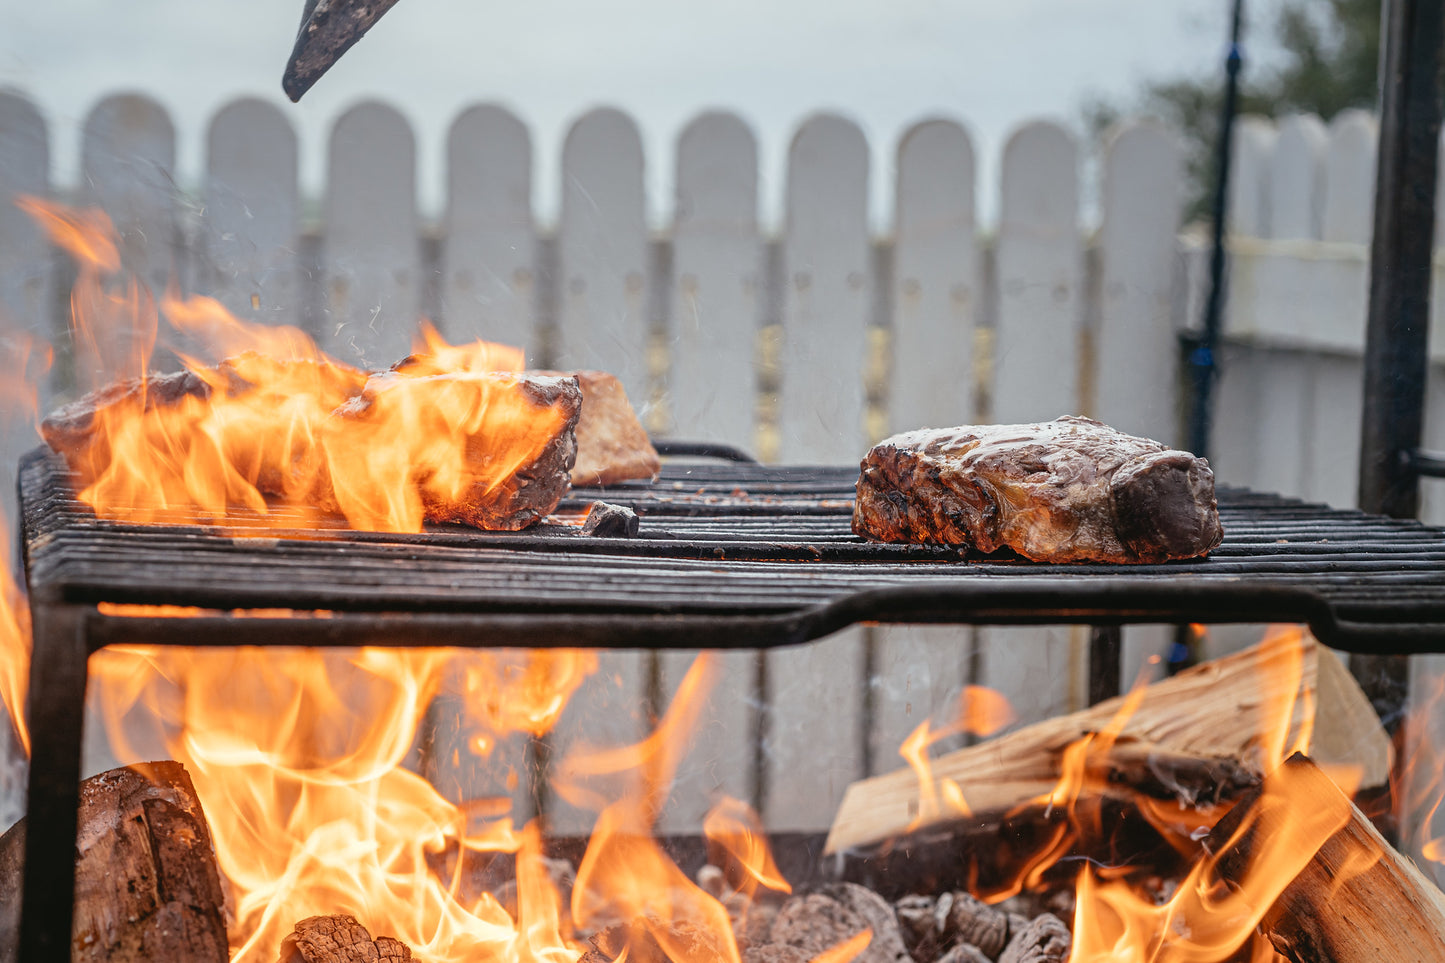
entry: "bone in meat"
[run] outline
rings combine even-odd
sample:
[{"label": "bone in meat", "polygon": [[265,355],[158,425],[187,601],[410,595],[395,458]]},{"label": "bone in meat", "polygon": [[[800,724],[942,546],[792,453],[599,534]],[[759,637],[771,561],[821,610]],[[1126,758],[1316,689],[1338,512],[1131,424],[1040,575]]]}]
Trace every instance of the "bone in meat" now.
[{"label": "bone in meat", "polygon": [[1006,547],[1033,561],[1149,563],[1204,555],[1220,543],[1223,534],[1217,511],[1212,473],[1206,460],[1147,439],[1127,435],[1091,419],[1071,416],[1040,424],[967,426],[948,429],[925,429],[897,435],[875,446],[862,462],[853,521],[854,533],[877,541],[965,544],[987,554]]}]

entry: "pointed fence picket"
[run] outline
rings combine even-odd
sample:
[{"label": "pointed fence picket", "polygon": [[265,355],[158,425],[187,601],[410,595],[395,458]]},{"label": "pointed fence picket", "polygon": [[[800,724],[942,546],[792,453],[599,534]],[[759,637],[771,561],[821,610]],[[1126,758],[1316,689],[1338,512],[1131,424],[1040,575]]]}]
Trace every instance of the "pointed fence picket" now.
[{"label": "pointed fence picket", "polygon": [[[632,119],[616,109],[600,108],[581,116],[570,129],[563,148],[561,213],[558,234],[559,317],[554,365],[560,369],[596,368],[612,372],[622,381],[629,397],[641,409],[651,398],[647,304],[648,255],[643,158],[640,135]],[[649,720],[649,679],[654,661],[651,655],[627,650],[601,653],[596,681],[577,693],[550,739],[554,765],[583,746],[622,745],[641,739]],[[591,812],[554,792],[548,818],[557,831],[586,833],[591,827]],[[554,781],[566,781],[570,777],[554,768]]]},{"label": "pointed fence picket", "polygon": [[[1174,134],[1153,123],[1132,123],[1115,128],[1106,136],[1102,175],[1101,224],[1096,241],[1098,268],[1096,316],[1091,327],[1093,351],[1085,354],[1092,403],[1080,409],[1123,431],[1182,447],[1179,365],[1166,363],[1180,351],[1172,313],[1177,264],[1173,241],[1180,227],[1184,190],[1182,145]],[[1166,656],[1173,637],[1172,627],[1128,626],[1122,631],[1122,685],[1129,686],[1151,656]]]},{"label": "pointed fence picket", "polygon": [[[898,146],[892,280],[890,298],[892,371],[889,380],[887,432],[973,423],[977,420],[978,379],[975,364],[975,341],[982,316],[981,271],[975,212],[975,163],[972,142],[958,123],[940,119],[917,124],[904,134]],[[870,697],[867,752],[870,772],[890,771],[899,765],[898,749],[906,737],[927,719],[942,726],[971,678],[974,631],[966,626],[930,627],[882,626],[873,632],[868,684]]]},{"label": "pointed fence picket", "polygon": [[[668,389],[672,423],[684,427],[688,437],[712,439],[748,450],[754,449],[757,382],[756,344],[760,320],[763,250],[757,222],[758,190],[757,140],[745,122],[731,113],[707,112],[690,123],[678,138],[669,304],[671,365]],[[688,757],[682,763],[659,826],[663,832],[694,833],[708,811],[723,795],[751,801],[754,791],[757,687],[760,657],[750,652],[715,653],[718,672]],[[663,696],[670,701],[696,656],[695,651],[669,651],[658,655]]]},{"label": "pointed fence picket", "polygon": [[[384,365],[405,353],[421,305],[433,305],[452,339],[482,336],[526,345],[530,364],[605,367],[618,372],[651,424],[752,449],[762,441],[785,462],[854,462],[872,440],[868,433],[974,420],[1019,421],[1083,410],[1127,429],[1179,442],[1176,333],[1199,322],[1207,256],[1195,232],[1178,235],[1179,146],[1158,127],[1133,123],[1112,133],[1102,160],[1097,235],[1081,231],[1078,146],[1061,126],[1034,122],[1015,132],[1002,156],[1000,220],[992,236],[977,223],[974,151],[962,126],[944,119],[916,125],[899,143],[895,210],[885,237],[871,235],[867,221],[868,146],[860,130],[839,116],[816,116],[801,127],[789,153],[785,214],[776,239],[759,209],[757,144],[743,120],[723,113],[700,116],[679,138],[673,222],[657,238],[648,234],[641,141],[633,120],[616,110],[591,111],[576,122],[564,143],[561,216],[554,232],[538,224],[531,202],[532,153],[526,126],[498,106],[475,106],[457,117],[447,140],[447,206],[435,232],[417,216],[414,136],[406,119],[379,103],[354,106],[334,126],[321,224],[303,223],[296,178],[297,140],[285,113],[265,101],[229,103],[211,122],[198,203],[188,202],[175,171],[175,132],[163,107],[133,93],[104,99],[89,115],[81,138],[81,189],[50,185],[47,125],[25,97],[0,92],[0,342],[59,331],[66,273],[36,227],[7,203],[16,191],[61,196],[106,209],[121,232],[124,259],[157,294],[173,279],[180,291],[212,294],[246,318],[306,323],[340,356]],[[1212,458],[1219,480],[1347,505],[1353,503],[1376,128],[1368,114],[1345,111],[1326,127],[1315,117],[1241,118],[1231,170],[1230,275]],[[1027,720],[1074,705],[1081,699],[1084,635],[1075,629],[900,629],[855,630],[794,652],[726,654],[694,758],[684,762],[660,826],[688,832],[722,792],[760,802],[775,829],[821,829],[853,776],[893,767],[900,738],[971,681],[1001,687]],[[592,820],[561,761],[579,744],[633,741],[674,693],[692,655],[615,652],[547,740],[505,751],[550,762],[553,781],[539,793],[555,832],[585,832]],[[439,756],[419,763],[456,798],[506,791],[530,806],[531,786],[499,787],[483,772],[449,772]],[[1168,642],[1167,631],[1127,630],[1125,675]],[[1445,448],[1445,393],[1437,376],[1428,396],[1427,443]],[[864,388],[885,343],[893,361],[884,387]],[[1445,493],[1426,483],[1425,518],[1445,521]],[[1218,631],[1208,651],[1225,651],[1246,637]],[[460,730],[435,732],[433,749],[459,745]],[[1439,671],[1417,664],[1415,687],[1429,687]],[[1445,361],[1445,336],[1431,344],[1437,375]],[[70,387],[71,360],[62,357],[55,385]],[[80,384],[98,363],[79,358]],[[1440,297],[1433,323],[1445,330]],[[105,349],[125,355],[125,337]],[[435,729],[454,713],[436,710]]]},{"label": "pointed fence picket", "polygon": [[441,257],[442,293],[440,328],[450,341],[458,343],[478,338],[521,346],[532,366],[541,365],[536,316],[536,268],[537,237],[532,204],[532,152],[529,132],[519,118],[500,106],[485,104],[468,108],[454,120],[447,138],[447,201],[444,244]]},{"label": "pointed fence picket", "polygon": [[[1041,121],[1025,125],[1011,135],[1004,148],[996,261],[998,297],[990,422],[1015,423],[1043,420],[1081,411],[1081,344],[1084,309],[1084,252],[1079,230],[1077,148],[1073,137],[1059,125]],[[1007,693],[1022,721],[1035,721],[1076,702],[1081,671],[1083,633],[1066,625],[1041,628],[984,628],[979,630],[980,683]]]},{"label": "pointed fence picket", "polygon": [[298,142],[290,121],[274,104],[249,97],[226,105],[212,119],[207,139],[207,163],[200,231],[194,246],[199,261],[194,280],[197,291],[216,298],[238,318],[280,324],[300,324],[301,312],[298,253],[301,223],[298,178]]},{"label": "pointed fence picket", "polygon": [[741,119],[729,113],[706,113],[689,124],[678,138],[675,211],[672,229],[671,358],[669,393],[673,421],[692,437],[706,438],[750,450],[755,448],[756,344],[761,308],[763,249],[758,227],[758,162],[755,135]]},{"label": "pointed fence picket", "polygon": [[572,127],[563,146],[561,208],[558,238],[560,297],[556,365],[562,369],[595,368],[610,371],[622,381],[629,397],[640,407],[650,400],[647,303],[648,257],[643,158],[640,134],[631,118],[616,109],[604,108],[585,113]]},{"label": "pointed fence picket", "polygon": [[395,108],[370,100],[356,105],[341,114],[332,129],[329,146],[323,253],[324,298],[318,333],[321,345],[345,361],[384,367],[408,354],[420,307],[421,269],[416,202],[415,145],[409,123]]},{"label": "pointed fence picket", "polygon": [[[792,140],[788,161],[783,267],[784,285],[779,412],[781,459],[788,462],[835,463],[855,460],[866,447],[863,375],[872,305],[870,244],[867,221],[868,147],[860,128],[841,116],[821,114],[804,121]],[[864,631],[854,627],[802,648],[767,653],[763,741],[763,818],[778,829],[803,830],[827,824],[847,784],[863,774]],[[821,730],[830,732],[824,752],[817,741]]]},{"label": "pointed fence picket", "polygon": [[120,94],[102,100],[86,118],[81,141],[82,200],[108,212],[119,239],[122,264],[150,287],[137,311],[108,311],[114,319],[106,326],[108,334],[96,336],[93,350],[78,342],[72,367],[78,384],[89,388],[118,375],[129,377],[141,374],[154,322],[154,299],[178,278],[184,287],[183,251],[178,239],[178,192],[172,175],[175,167],[175,131],[165,109],[152,99],[136,94]]}]

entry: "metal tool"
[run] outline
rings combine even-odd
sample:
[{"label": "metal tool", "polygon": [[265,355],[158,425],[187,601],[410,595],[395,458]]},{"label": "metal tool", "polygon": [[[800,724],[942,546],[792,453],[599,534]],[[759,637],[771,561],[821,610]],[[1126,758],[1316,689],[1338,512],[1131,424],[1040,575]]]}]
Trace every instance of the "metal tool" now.
[{"label": "metal tool", "polygon": [[397,0],[306,0],[301,24],[291,56],[282,81],[283,89],[293,102],[297,102],[343,54],[352,46],[389,10],[396,4]]}]

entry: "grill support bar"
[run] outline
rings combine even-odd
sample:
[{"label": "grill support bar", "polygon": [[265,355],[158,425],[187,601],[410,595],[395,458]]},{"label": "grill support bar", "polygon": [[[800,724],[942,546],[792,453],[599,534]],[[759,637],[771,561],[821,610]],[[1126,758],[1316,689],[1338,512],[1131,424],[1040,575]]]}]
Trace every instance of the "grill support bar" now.
[{"label": "grill support bar", "polygon": [[[1428,359],[1429,317],[1438,157],[1442,110],[1440,97],[1441,49],[1445,33],[1445,0],[1387,0],[1383,12],[1384,46],[1381,80],[1380,122],[1364,367],[1365,374],[1358,504],[1365,511],[1410,519],[1418,515],[1420,478],[1440,468],[1420,450]],[[1397,717],[1407,689],[1408,664],[1403,658],[1356,655],[1350,666],[1387,724]]]}]

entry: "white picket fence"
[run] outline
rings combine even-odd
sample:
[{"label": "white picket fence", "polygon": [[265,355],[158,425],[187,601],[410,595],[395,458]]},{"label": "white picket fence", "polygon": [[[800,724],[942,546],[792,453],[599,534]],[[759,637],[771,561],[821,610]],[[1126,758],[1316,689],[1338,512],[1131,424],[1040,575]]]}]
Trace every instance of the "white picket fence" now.
[{"label": "white picket fence", "polygon": [[[480,337],[523,344],[534,366],[596,366],[616,372],[659,432],[733,443],[784,462],[854,463],[881,434],[926,425],[1032,420],[1078,411],[1159,440],[1181,442],[1178,331],[1197,316],[1205,262],[1200,238],[1181,231],[1182,149],[1173,134],[1147,122],[1124,123],[1103,144],[1097,229],[1081,227],[1080,143],[1056,123],[1026,123],[1003,148],[997,225],[978,224],[974,148],[960,123],[942,118],[914,125],[897,142],[894,216],[884,237],[869,233],[869,145],[848,118],[819,114],[802,122],[788,152],[785,203],[776,236],[760,227],[757,144],[746,122],[725,112],[700,115],[678,136],[670,226],[658,235],[649,230],[641,140],[633,120],[615,109],[592,110],[573,125],[563,147],[560,218],[543,226],[532,211],[532,149],[526,125],[500,107],[481,105],[459,114],[447,138],[446,216],[430,225],[417,214],[415,144],[406,119],[382,103],[360,103],[335,121],[320,223],[307,220],[297,185],[297,137],[282,108],[247,98],[220,109],[208,128],[205,170],[194,196],[176,187],[174,129],[161,105],[132,94],[106,98],[84,122],[80,186],[51,183],[46,123],[24,97],[0,93],[0,195],[47,193],[106,208],[124,235],[124,260],[158,287],[170,281],[219,298],[241,317],[303,325],[340,358],[386,364],[405,353],[416,317],[430,316],[453,341]],[[1312,117],[1244,121],[1235,168],[1233,274],[1214,458],[1220,480],[1351,505],[1354,495],[1374,129],[1369,116],[1346,113],[1327,129]],[[684,774],[663,828],[691,832],[719,790],[759,800],[773,829],[824,828],[850,779],[895,767],[901,738],[969,681],[1002,688],[1027,720],[1078,706],[1084,700],[1086,633],[1079,628],[898,628],[852,629],[812,646],[769,654],[730,653],[695,767]],[[640,735],[650,678],[666,696],[686,669],[686,655],[613,652],[552,743],[554,759],[573,738],[626,740]],[[54,333],[64,304],[56,253],[10,204],[0,204],[0,310],[6,330]],[[1169,640],[1167,628],[1127,629],[1125,679]],[[581,817],[555,808],[559,829],[585,829]],[[1433,418],[1430,431],[1445,448],[1445,417]],[[1240,633],[1219,632],[1216,647],[1238,645]],[[1445,518],[1445,498],[1430,498],[1431,517]]]}]

